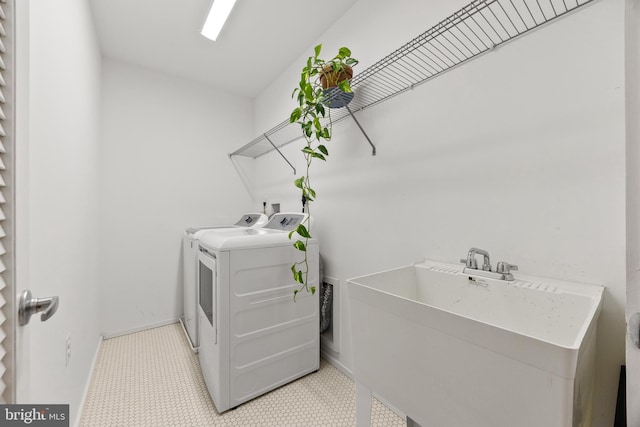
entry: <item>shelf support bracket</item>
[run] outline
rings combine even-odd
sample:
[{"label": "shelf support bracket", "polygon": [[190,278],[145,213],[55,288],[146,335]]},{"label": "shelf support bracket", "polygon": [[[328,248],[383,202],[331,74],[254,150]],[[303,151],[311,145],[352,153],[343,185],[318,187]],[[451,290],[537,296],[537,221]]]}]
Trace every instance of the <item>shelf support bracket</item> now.
[{"label": "shelf support bracket", "polygon": [[296,174],[296,170],[295,168],[284,155],[279,149],[271,140],[267,135],[268,134],[263,134],[265,138],[273,147],[280,155],[289,165],[293,170],[294,175]]},{"label": "shelf support bracket", "polygon": [[376,148],[367,134],[361,125],[358,121],[355,116],[351,110],[348,106],[349,105],[345,105],[345,107],[358,127],[365,137],[372,148],[372,156],[376,156]]}]

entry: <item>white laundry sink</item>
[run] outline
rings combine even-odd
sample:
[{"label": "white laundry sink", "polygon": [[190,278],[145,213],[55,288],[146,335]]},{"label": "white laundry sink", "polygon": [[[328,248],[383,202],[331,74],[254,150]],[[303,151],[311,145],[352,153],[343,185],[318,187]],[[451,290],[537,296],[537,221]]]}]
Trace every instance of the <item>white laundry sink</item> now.
[{"label": "white laundry sink", "polygon": [[463,265],[426,261],[419,264],[350,279],[348,289],[351,311],[354,374],[358,387],[358,426],[368,426],[368,395],[371,389],[421,425],[509,427],[514,426],[589,426],[594,376],[596,321],[601,308],[603,287],[520,275],[513,281],[477,278],[462,273]]}]

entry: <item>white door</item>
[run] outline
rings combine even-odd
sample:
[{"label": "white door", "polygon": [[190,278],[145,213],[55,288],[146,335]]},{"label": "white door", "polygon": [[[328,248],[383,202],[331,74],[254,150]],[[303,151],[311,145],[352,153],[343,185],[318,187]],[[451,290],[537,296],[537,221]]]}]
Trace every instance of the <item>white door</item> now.
[{"label": "white door", "polygon": [[[16,147],[15,159],[16,163],[16,225],[15,266],[16,272],[15,285],[15,302],[23,292],[27,290],[29,282],[28,253],[28,194],[27,190],[28,164],[27,159],[29,135],[29,10],[30,0],[14,2],[16,24],[15,28],[16,34],[16,141],[21,142]],[[18,326],[16,321],[15,330],[16,334],[15,341],[16,345],[15,364],[15,403],[30,403],[31,365],[31,338],[29,326]]]},{"label": "white door", "polygon": [[626,359],[627,407],[627,426],[640,426],[640,119],[640,57],[640,0],[626,0],[625,40],[626,62],[625,70],[626,80],[626,135],[627,157],[626,161],[627,173],[627,289],[626,316],[627,320]]},{"label": "white door", "polygon": [[29,175],[30,107],[30,0],[15,0],[6,4],[12,5],[15,11],[15,104],[15,142],[14,146],[15,176],[15,309],[16,316],[15,323],[15,403],[24,404],[38,403],[32,396],[39,383],[31,378],[32,360],[44,359],[42,354],[34,354],[35,343],[51,332],[48,324],[38,325],[52,317],[58,309],[58,296],[38,294],[43,283],[34,283],[29,276],[30,243],[31,239],[29,228],[30,209],[29,202]]}]

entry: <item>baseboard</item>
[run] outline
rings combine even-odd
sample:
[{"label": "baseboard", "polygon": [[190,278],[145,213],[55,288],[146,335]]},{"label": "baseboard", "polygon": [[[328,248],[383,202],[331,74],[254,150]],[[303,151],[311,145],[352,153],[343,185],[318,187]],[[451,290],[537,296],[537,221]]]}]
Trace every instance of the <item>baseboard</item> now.
[{"label": "baseboard", "polygon": [[384,405],[399,416],[400,417],[406,419],[407,415],[405,414],[396,407],[383,398],[375,392],[372,392],[373,396]]},{"label": "baseboard", "polygon": [[326,352],[321,350],[321,357],[327,361],[329,363],[335,367],[348,377],[353,380],[353,375],[351,370],[349,369],[344,365],[337,359]]},{"label": "baseboard", "polygon": [[114,332],[103,333],[103,339],[109,339],[121,336],[143,331],[172,324],[180,322],[176,317],[175,319],[170,319],[130,329]]},{"label": "baseboard", "polygon": [[[339,370],[345,375],[351,379],[355,381],[353,376],[353,372],[349,369],[337,359],[326,352],[321,350],[321,357]],[[402,418],[406,418],[406,414],[405,414],[374,391],[372,393],[375,398],[392,411]]]},{"label": "baseboard", "polygon": [[79,427],[86,400],[87,399],[91,383],[97,360],[103,340],[102,336],[100,335],[98,343],[89,372],[88,378],[86,383],[80,403],[79,410],[77,416],[77,418],[74,423],[74,427]]}]

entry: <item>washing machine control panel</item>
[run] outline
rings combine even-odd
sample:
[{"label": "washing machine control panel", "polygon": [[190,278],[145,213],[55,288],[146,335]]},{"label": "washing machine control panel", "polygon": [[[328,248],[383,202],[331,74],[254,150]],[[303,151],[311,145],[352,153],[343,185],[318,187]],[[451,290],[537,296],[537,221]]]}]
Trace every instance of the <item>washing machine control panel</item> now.
[{"label": "washing machine control panel", "polygon": [[256,224],[260,218],[260,214],[246,214],[241,217],[239,221],[234,224],[237,226],[244,226],[248,227],[252,226]]},{"label": "washing machine control panel", "polygon": [[298,225],[302,223],[306,219],[306,214],[298,213],[280,213],[274,215],[264,228],[269,229],[285,231],[291,231],[296,229]]}]

